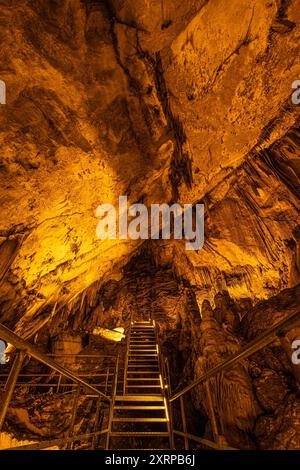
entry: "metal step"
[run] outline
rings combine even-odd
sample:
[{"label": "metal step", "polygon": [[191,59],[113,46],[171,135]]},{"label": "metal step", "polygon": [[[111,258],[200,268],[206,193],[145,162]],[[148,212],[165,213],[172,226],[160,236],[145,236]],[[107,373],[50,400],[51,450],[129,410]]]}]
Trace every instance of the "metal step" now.
[{"label": "metal step", "polygon": [[164,398],[160,395],[118,395],[115,397],[115,401],[142,401],[140,402],[146,401],[144,402],[155,401],[164,402]]},{"label": "metal step", "polygon": [[[146,357],[133,357],[136,355],[132,355],[127,358],[127,366],[131,366],[130,367],[134,366],[135,363],[137,367],[148,365],[147,364],[143,364],[145,361],[146,363],[150,362],[149,366],[159,368],[159,358],[151,355],[152,356]],[[157,370],[155,370],[154,373],[157,373]]]},{"label": "metal step", "polygon": [[132,325],[131,327],[131,331],[142,330],[146,329],[150,329],[154,330],[154,329],[153,325],[149,324],[144,324],[146,325]]},{"label": "metal step", "polygon": [[138,330],[132,330],[131,333],[131,337],[133,337],[137,335],[141,335],[150,336],[154,338],[156,338],[155,332],[151,329],[147,328],[148,329]]},{"label": "metal step", "polygon": [[158,356],[158,352],[157,352],[156,348],[155,348],[151,350],[148,349],[146,350],[132,348],[132,349],[129,350],[128,355],[132,355],[137,356],[135,355],[144,356],[154,355]]},{"label": "metal step", "polygon": [[168,419],[166,418],[148,418],[130,417],[126,418],[128,417],[124,418],[113,418],[112,421],[115,422],[121,422],[125,423],[129,422],[148,423],[155,423],[168,422]]},{"label": "metal step", "polygon": [[140,437],[154,437],[152,436],[161,437],[168,437],[168,432],[138,432],[140,431],[132,432],[125,432],[127,431],[121,432],[114,431],[109,434],[113,437],[129,437],[133,436]]},{"label": "metal step", "polygon": [[130,341],[135,340],[144,340],[151,341],[155,342],[156,340],[155,335],[153,335],[138,333],[140,334],[135,334],[131,337]]},{"label": "metal step", "polygon": [[154,356],[152,355],[158,356],[158,352],[157,352],[156,348],[155,348],[151,350],[143,350],[139,349],[131,348],[128,352],[129,355],[133,355],[148,356]]},{"label": "metal step", "polygon": [[155,334],[155,331],[153,327],[149,326],[147,327],[142,327],[136,328],[132,327],[131,329],[131,333],[133,334],[138,333],[150,333]]},{"label": "metal step", "polygon": [[[134,338],[136,339],[131,339],[130,341],[130,345],[138,343],[136,344],[138,345],[145,345],[145,342],[141,340],[138,340],[138,338]],[[153,339],[153,341],[151,340],[152,341],[148,340],[147,343],[148,346],[150,342],[152,346],[153,345],[157,345],[156,340]]]},{"label": "metal step", "polygon": [[128,362],[128,366],[137,368],[135,367],[145,366],[152,367],[156,366],[159,370],[159,367],[158,362],[154,359],[141,359],[138,361],[133,361],[131,360]]},{"label": "metal step", "polygon": [[[139,343],[144,345],[144,346],[149,344],[153,345],[157,343],[156,342],[154,338],[146,337],[139,337],[138,340],[139,338]],[[130,342],[131,345],[134,345],[134,342]]]},{"label": "metal step", "polygon": [[154,330],[153,325],[150,324],[152,323],[144,323],[143,325],[139,325],[137,324],[131,325],[131,331],[134,330],[142,330],[140,329],[144,330],[145,328],[149,329],[147,328]]},{"label": "metal step", "polygon": [[[159,368],[158,364],[156,365],[150,364],[152,365],[144,364],[139,364],[135,365],[128,365],[128,369],[131,368],[135,368],[133,369],[139,368],[140,373],[142,373],[144,372],[143,368],[147,368],[151,367],[152,372],[155,373],[159,373]],[[155,366],[156,370],[153,370]],[[129,370],[128,371],[129,373]]]},{"label": "metal step", "polygon": [[150,357],[154,357],[158,358],[158,354],[157,353],[149,354],[145,354],[133,353],[129,353],[128,356],[131,357],[143,357],[147,358]]},{"label": "metal step", "polygon": [[149,389],[156,388],[161,389],[161,386],[159,385],[139,385],[133,384],[135,385],[128,385],[127,383],[126,388],[133,388],[135,389],[140,388],[144,389],[151,388]]},{"label": "metal step", "polygon": [[135,378],[127,377],[127,380],[134,381],[160,381],[160,378]]},{"label": "metal step", "polygon": [[[146,361],[147,363],[147,361],[150,362],[158,363],[158,361],[155,357],[155,359],[149,359],[145,358],[147,359],[137,359],[135,360],[129,359],[129,362],[133,363],[144,362]],[[152,357],[151,355],[150,357]]]},{"label": "metal step", "polygon": [[131,335],[149,335],[155,337],[156,337],[154,330],[149,328],[145,328],[147,329],[141,329],[131,330]]},{"label": "metal step", "polygon": [[[135,437],[146,438],[148,443],[142,443],[142,448],[158,446],[149,439],[158,437],[170,440],[169,429],[169,420],[165,400],[161,386],[161,376],[159,360],[159,351],[155,331],[155,327],[152,322],[141,322],[132,323],[123,370],[119,369],[117,393],[114,399],[113,412],[110,416],[110,431],[108,435],[108,449],[109,447],[109,438],[122,438]],[[166,440],[162,440],[162,447],[168,447]]]},{"label": "metal step", "polygon": [[128,368],[131,367],[137,368],[141,368],[141,372],[142,370],[142,368],[149,367],[147,368],[151,367],[153,371],[154,367],[155,368],[158,370],[154,370],[154,372],[159,372],[159,365],[157,361],[156,362],[151,364],[135,363],[135,361],[134,360],[132,364],[128,364]]},{"label": "metal step", "polygon": [[137,340],[139,340],[139,342],[154,342],[152,343],[156,342],[156,341],[155,337],[154,337],[147,335],[148,336],[142,335],[138,335],[140,336],[135,336],[131,339],[134,340],[132,339]]},{"label": "metal step", "polygon": [[145,406],[139,405],[131,405],[127,406],[123,405],[125,406],[115,406],[114,409],[117,410],[139,410],[143,411],[152,410],[165,410],[165,407],[163,406],[154,406],[149,405]]},{"label": "metal step", "polygon": [[143,344],[144,345],[137,345],[139,346],[134,345],[130,345],[129,350],[129,351],[134,350],[144,352],[150,352],[157,351],[157,349],[156,345],[151,346]]},{"label": "metal step", "polygon": [[151,374],[155,375],[153,374],[159,375],[159,372],[155,371],[154,372],[148,371],[142,370],[144,371],[138,372],[140,371],[135,371],[133,370],[132,372],[128,372],[128,374],[141,374],[139,375],[146,374]]}]

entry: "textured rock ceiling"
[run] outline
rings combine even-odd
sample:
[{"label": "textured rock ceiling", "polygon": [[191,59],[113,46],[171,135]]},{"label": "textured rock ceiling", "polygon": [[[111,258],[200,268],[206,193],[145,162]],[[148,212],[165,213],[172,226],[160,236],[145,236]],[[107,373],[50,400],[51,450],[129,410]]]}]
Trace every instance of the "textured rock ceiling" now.
[{"label": "textured rock ceiling", "polygon": [[22,333],[25,320],[44,308],[70,300],[94,283],[122,278],[122,268],[141,247],[140,241],[101,241],[96,238],[96,207],[103,202],[117,204],[119,195],[128,195],[130,202],[155,202],[206,203],[206,244],[200,252],[186,252],[182,242],[152,242],[157,263],[171,263],[178,274],[196,288],[200,297],[206,297],[226,288],[234,298],[266,299],[282,289],[297,284],[300,275],[299,226],[299,108],[291,103],[291,83],[300,77],[299,54],[300,1],[294,0],[193,0],[110,0],[104,1],[80,0],[2,0],[0,12],[1,37],[0,78],[6,82],[8,92],[7,105],[0,108],[1,157],[0,172],[0,215],[1,320],[11,323]]}]

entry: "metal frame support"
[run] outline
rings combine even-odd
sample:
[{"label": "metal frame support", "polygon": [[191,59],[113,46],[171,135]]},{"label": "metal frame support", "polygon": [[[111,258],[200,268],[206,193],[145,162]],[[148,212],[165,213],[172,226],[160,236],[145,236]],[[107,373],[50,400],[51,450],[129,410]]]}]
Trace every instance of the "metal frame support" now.
[{"label": "metal frame support", "polygon": [[88,389],[98,396],[100,396],[105,400],[109,402],[112,400],[105,395],[96,388],[72,372],[68,369],[55,362],[49,358],[46,354],[42,353],[33,345],[19,336],[9,329],[2,324],[0,324],[0,337],[7,342],[13,344],[15,348],[26,352],[30,356],[42,363],[48,366],[53,370],[57,372]]},{"label": "metal frame support", "polygon": [[17,380],[20,371],[25,357],[26,355],[24,351],[19,351],[16,356],[11,369],[5,386],[4,393],[5,393],[4,398],[0,412],[0,430],[1,432],[6,416],[7,412],[14,390]]},{"label": "metal frame support", "polygon": [[68,440],[67,439],[73,435],[74,427],[77,413],[78,405],[80,394],[81,386],[77,384],[77,390],[76,388],[72,409],[71,421],[70,424],[69,429],[66,436],[66,450],[68,450],[72,449],[73,442],[68,442]]},{"label": "metal frame support", "polygon": [[[102,401],[100,397],[97,401],[96,408],[94,426],[94,431],[92,432],[96,433],[97,431],[97,429],[100,423],[101,415],[101,413]],[[92,449],[94,450],[98,447],[99,441],[99,436],[95,435],[92,440]]]},{"label": "metal frame support", "polygon": [[216,443],[219,443],[219,437],[216,418],[212,399],[210,390],[209,383],[208,381],[205,381],[205,389],[207,397],[209,410],[210,419],[212,427],[213,436]]},{"label": "metal frame support", "polygon": [[117,391],[118,378],[119,372],[119,354],[117,357],[116,363],[114,380],[112,392],[112,397],[110,403],[108,421],[108,430],[106,438],[106,444],[105,449],[109,451],[110,441],[110,436],[112,429],[112,423],[114,407],[115,403],[115,399]]},{"label": "metal frame support", "polygon": [[132,325],[132,315],[130,319],[130,324],[128,332],[127,340],[127,344],[125,361],[124,368],[123,387],[123,395],[126,395],[127,390],[126,386],[127,382],[128,362],[129,356],[129,350],[130,340]]},{"label": "metal frame support", "polygon": [[189,442],[187,436],[186,437],[187,431],[187,427],[185,411],[184,400],[184,396],[181,396],[180,399],[180,404],[181,416],[183,428],[184,438],[184,442],[185,450],[189,450]]}]

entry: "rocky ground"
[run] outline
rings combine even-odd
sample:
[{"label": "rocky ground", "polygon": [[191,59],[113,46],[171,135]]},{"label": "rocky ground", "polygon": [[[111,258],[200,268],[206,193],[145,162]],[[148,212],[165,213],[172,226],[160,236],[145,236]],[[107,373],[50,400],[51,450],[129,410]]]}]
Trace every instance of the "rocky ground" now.
[{"label": "rocky ground", "polygon": [[[0,11],[0,77],[7,85],[7,104],[0,107],[0,322],[46,350],[55,336],[69,332],[86,338],[96,326],[110,328],[127,325],[132,312],[145,317],[151,312],[158,321],[161,339],[173,365],[174,388],[182,385],[182,377],[190,381],[243,346],[299,306],[300,259],[299,190],[299,108],[291,102],[292,82],[299,78],[299,31],[300,13],[299,0],[217,0],[154,0],[59,0],[2,0]],[[275,343],[211,383],[213,399],[223,433],[231,445],[246,448],[299,448],[299,418],[296,376],[281,346]],[[127,195],[130,203],[205,203],[205,246],[199,251],[185,251],[185,241],[98,240],[96,209],[102,202],[117,205],[119,195]],[[203,434],[211,436],[210,424],[205,427],[208,410],[200,390],[194,393],[193,402]]]}]

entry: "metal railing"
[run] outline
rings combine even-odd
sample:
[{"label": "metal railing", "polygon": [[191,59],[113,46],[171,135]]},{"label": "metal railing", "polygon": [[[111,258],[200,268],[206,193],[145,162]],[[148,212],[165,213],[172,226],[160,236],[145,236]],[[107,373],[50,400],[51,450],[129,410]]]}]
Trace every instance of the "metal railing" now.
[{"label": "metal railing", "polygon": [[126,395],[126,390],[127,376],[128,368],[129,350],[129,346],[131,331],[132,326],[133,322],[133,314],[131,314],[130,322],[128,331],[127,336],[127,343],[125,359],[124,366],[123,388],[123,395]]},{"label": "metal railing", "polygon": [[170,448],[174,450],[174,438],[173,429],[172,416],[169,399],[170,382],[169,377],[168,369],[166,368],[166,364],[165,359],[162,353],[161,346],[155,320],[152,317],[152,322],[153,322],[156,340],[158,351],[157,350],[158,356],[159,370],[160,374],[161,386],[164,402],[165,407],[167,412],[167,422]]},{"label": "metal railing", "polygon": [[[37,442],[24,446],[11,447],[14,449],[38,449],[47,448],[54,445],[63,445],[67,449],[71,448],[74,441],[86,441],[92,439],[92,448],[95,448],[98,440],[100,436],[108,432],[108,428],[98,431],[95,429],[99,424],[101,409],[106,404],[111,407],[113,399],[118,367],[118,359],[116,356],[78,355],[67,355],[65,354],[47,355],[39,351],[36,346],[23,339],[0,323],[0,338],[8,343],[12,344],[16,350],[15,358],[8,374],[4,373],[0,375],[0,383],[6,379],[4,386],[4,396],[0,408],[0,432],[1,432],[15,388],[21,386],[30,388],[33,387],[56,387],[56,392],[66,390],[74,396],[74,400],[72,406],[70,424],[68,430],[63,438]],[[81,391],[87,397],[97,399],[94,428],[94,432],[87,433],[76,436],[74,433],[74,428],[79,398]],[[91,359],[91,357],[103,362],[104,371],[75,373],[66,365],[71,358],[78,360],[79,356],[82,359]],[[35,359],[37,362],[50,369],[50,374],[30,372],[21,373],[25,358],[30,360]],[[51,359],[63,358],[65,364],[63,365]],[[91,383],[85,380],[86,376],[97,382]],[[40,383],[34,382],[37,378],[41,379]],[[59,380],[53,381],[54,375]],[[106,393],[99,390],[100,386]],[[47,375],[51,381],[47,381]],[[116,362],[113,367],[112,361]]]},{"label": "metal railing", "polygon": [[[92,354],[86,355],[76,354],[47,354],[47,357],[53,359],[69,369],[71,372],[76,373],[77,377],[89,380],[89,384],[96,388],[107,396],[111,396],[116,357]],[[15,387],[33,387],[36,389],[51,389],[57,393],[66,390],[70,390],[78,385],[74,382],[70,383],[69,379],[64,378],[62,374],[58,373],[47,366],[36,367],[33,359],[29,359],[26,364],[25,370],[22,370],[18,375]],[[4,372],[7,367],[3,367],[3,372],[0,368],[0,387],[8,378],[8,371]]]},{"label": "metal railing", "polygon": [[[263,334],[223,362],[211,369],[180,391],[172,393],[168,360],[163,356],[156,328],[155,329],[159,351],[159,361],[162,384],[168,412],[170,439],[170,447],[176,449],[175,436],[184,441],[184,448],[189,449],[191,441],[213,449],[224,450],[236,450],[228,445],[223,434],[218,432],[218,423],[211,394],[209,380],[221,372],[230,368],[278,339],[283,349],[287,352],[285,336],[287,332],[300,325],[300,310],[280,321]],[[108,448],[112,409],[116,393],[119,367],[119,359],[117,355],[111,382],[111,392],[110,397],[96,388],[97,384],[91,384],[84,379],[84,374],[76,374],[69,369],[54,361],[49,357],[39,351],[35,346],[24,340],[0,323],[0,338],[13,345],[17,350],[16,356],[5,385],[5,394],[3,402],[0,408],[0,432],[3,425],[18,377],[24,379],[20,373],[25,357],[30,356],[67,379],[74,381],[77,385],[71,419],[71,424],[67,435],[60,439],[55,439],[23,446],[14,447],[14,449],[39,449],[63,445],[69,448],[74,441],[93,440],[93,448],[95,448],[99,437],[106,434],[106,443],[104,447]],[[100,405],[104,402],[109,404],[108,415],[108,425],[106,429],[76,436],[73,432],[76,414],[76,405],[81,387],[89,391],[87,396],[97,398],[98,402],[97,406],[98,414]],[[200,384],[204,384],[213,436],[214,441],[203,438],[188,431],[186,416],[186,409],[184,399],[188,393]],[[179,411],[183,430],[174,429],[173,420],[174,403],[179,400]],[[295,377],[299,382],[299,371],[291,364]],[[70,387],[69,383],[58,383],[58,387]],[[26,383],[22,385],[33,386]]]},{"label": "metal railing", "polygon": [[[279,339],[282,347],[287,354],[287,342],[285,336],[287,332],[300,325],[300,310],[293,313],[273,326],[235,354],[231,355],[228,359],[208,371],[182,390],[175,393],[171,393],[170,379],[168,382],[168,399],[170,414],[172,418],[173,404],[179,399],[181,420],[182,424],[182,431],[172,429],[173,434],[181,437],[184,441],[185,449],[189,449],[189,441],[193,441],[207,447],[220,450],[237,450],[228,445],[224,436],[218,430],[217,420],[211,395],[209,379],[215,377],[221,372],[230,368],[273,342],[274,340]],[[207,440],[188,432],[186,419],[184,397],[197,386],[204,384],[208,405],[209,413],[214,441]],[[299,373],[291,361],[291,367],[297,381],[299,381]],[[165,363],[164,368],[168,368],[168,363],[166,358],[164,358]]]}]

